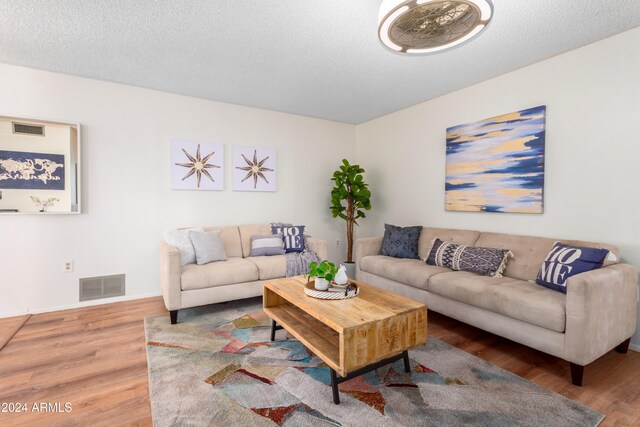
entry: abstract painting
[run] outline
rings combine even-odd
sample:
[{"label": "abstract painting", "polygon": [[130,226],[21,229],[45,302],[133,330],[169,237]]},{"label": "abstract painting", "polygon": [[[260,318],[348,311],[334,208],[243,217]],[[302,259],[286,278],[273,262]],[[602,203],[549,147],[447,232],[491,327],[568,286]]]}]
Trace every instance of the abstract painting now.
[{"label": "abstract painting", "polygon": [[198,142],[179,140],[171,140],[171,188],[181,190],[224,190],[224,144]]},{"label": "abstract painting", "polygon": [[271,192],[276,191],[276,151],[271,149],[240,146],[233,146],[233,191],[258,191]]},{"label": "abstract painting", "polygon": [[8,151],[0,151],[0,189],[20,189],[43,190],[65,190],[65,168],[64,155],[56,154],[24,152]]},{"label": "abstract painting", "polygon": [[472,211],[540,214],[543,210],[545,127],[546,106],[536,107],[472,123],[447,128],[446,147],[446,164],[445,207],[446,211]]}]

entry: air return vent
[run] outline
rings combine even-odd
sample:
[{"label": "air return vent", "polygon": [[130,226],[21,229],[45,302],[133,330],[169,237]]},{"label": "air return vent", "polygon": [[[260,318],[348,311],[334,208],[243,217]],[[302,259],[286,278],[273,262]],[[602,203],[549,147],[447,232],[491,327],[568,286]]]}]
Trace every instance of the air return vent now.
[{"label": "air return vent", "polygon": [[119,275],[115,275],[86,278],[80,278],[80,301],[84,301],[121,296],[125,296],[125,277],[124,273]]},{"label": "air return vent", "polygon": [[45,135],[44,125],[37,125],[20,123],[12,122],[13,128],[13,133],[16,134],[43,136]]}]

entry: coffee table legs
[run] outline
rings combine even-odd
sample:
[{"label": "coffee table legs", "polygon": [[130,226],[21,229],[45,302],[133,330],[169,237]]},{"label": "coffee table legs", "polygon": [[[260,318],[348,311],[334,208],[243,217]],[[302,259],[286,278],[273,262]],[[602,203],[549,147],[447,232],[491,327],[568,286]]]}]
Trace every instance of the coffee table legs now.
[{"label": "coffee table legs", "polygon": [[[340,404],[338,385],[341,383],[386,365],[397,361],[403,358],[404,364],[405,372],[410,373],[410,365],[408,351],[405,351],[399,354],[348,373],[346,377],[339,376],[333,368],[330,368],[330,378],[334,404]],[[271,327],[270,341],[275,341],[275,334],[277,330],[283,329],[283,327],[277,324],[275,320],[272,320]]]},{"label": "coffee table legs", "polygon": [[270,341],[274,341],[275,339],[275,334],[277,330],[283,329],[283,327],[278,325],[277,325],[275,320],[272,320],[271,325],[271,330]]},{"label": "coffee table legs", "polygon": [[334,369],[330,368],[331,384],[332,391],[333,395],[333,401],[336,405],[340,404],[338,385],[339,383],[337,376],[337,374]]},{"label": "coffee table legs", "polygon": [[410,373],[410,366],[408,354],[408,350],[399,354],[364,367],[351,372],[344,377],[338,375],[334,369],[330,368],[331,381],[331,385],[333,397],[333,401],[336,405],[340,404],[338,385],[341,383],[386,365],[397,361],[403,358],[404,364],[405,372]]}]

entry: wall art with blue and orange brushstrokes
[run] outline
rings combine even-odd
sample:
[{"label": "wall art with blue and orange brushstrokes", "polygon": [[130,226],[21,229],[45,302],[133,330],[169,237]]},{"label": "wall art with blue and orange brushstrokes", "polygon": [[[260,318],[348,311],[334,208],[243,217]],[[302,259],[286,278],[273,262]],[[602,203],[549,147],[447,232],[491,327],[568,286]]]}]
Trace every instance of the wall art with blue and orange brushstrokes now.
[{"label": "wall art with blue and orange brushstrokes", "polygon": [[448,211],[469,211],[541,214],[543,210],[545,128],[546,106],[536,107],[472,123],[447,128],[446,159],[445,208]]}]

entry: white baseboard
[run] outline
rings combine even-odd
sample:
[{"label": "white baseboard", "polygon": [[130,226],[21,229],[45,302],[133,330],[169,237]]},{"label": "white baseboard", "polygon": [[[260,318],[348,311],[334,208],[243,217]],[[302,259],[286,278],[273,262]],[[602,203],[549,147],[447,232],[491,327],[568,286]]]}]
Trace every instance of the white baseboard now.
[{"label": "white baseboard", "polygon": [[147,298],[161,296],[161,293],[157,292],[145,294],[140,294],[118,297],[81,302],[74,304],[67,305],[33,309],[29,309],[22,311],[9,312],[5,313],[0,313],[0,318],[13,317],[28,314],[36,314],[52,312],[73,309],[94,306],[114,303],[134,300]]},{"label": "white baseboard", "polygon": [[0,313],[0,318],[4,318],[20,316],[27,314],[29,313],[26,311],[12,311],[14,312],[10,312]]},{"label": "white baseboard", "polygon": [[634,350],[632,351],[640,352],[640,344],[636,344],[632,343],[629,345],[629,349]]}]

